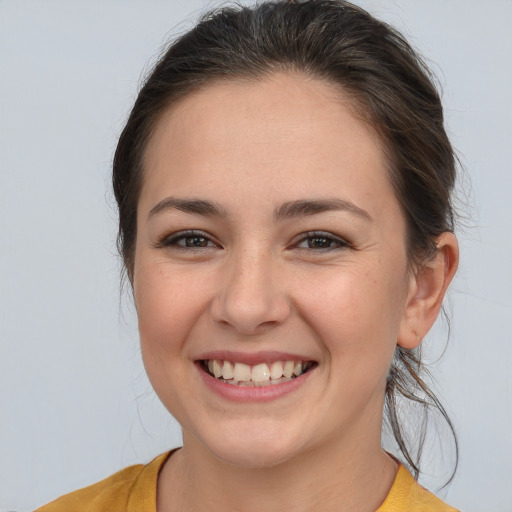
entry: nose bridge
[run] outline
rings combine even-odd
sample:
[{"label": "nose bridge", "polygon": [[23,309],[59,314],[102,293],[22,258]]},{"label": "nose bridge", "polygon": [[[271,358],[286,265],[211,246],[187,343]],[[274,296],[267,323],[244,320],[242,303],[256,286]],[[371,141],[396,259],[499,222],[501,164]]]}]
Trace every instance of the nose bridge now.
[{"label": "nose bridge", "polygon": [[226,270],[225,277],[215,301],[213,315],[215,320],[232,326],[238,331],[245,334],[259,333],[263,329],[282,323],[290,313],[284,285],[283,275],[279,276],[279,266],[278,257],[272,254],[271,249],[262,245],[253,244],[233,252],[226,262]]}]

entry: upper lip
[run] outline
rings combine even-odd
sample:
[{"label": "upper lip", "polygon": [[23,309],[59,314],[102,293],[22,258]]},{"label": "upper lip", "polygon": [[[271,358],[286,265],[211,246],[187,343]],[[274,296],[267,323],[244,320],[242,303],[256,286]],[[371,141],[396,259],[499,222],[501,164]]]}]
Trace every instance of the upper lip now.
[{"label": "upper lip", "polygon": [[277,361],[301,361],[305,362],[310,361],[315,361],[310,357],[297,354],[275,351],[264,351],[248,353],[238,351],[219,350],[202,353],[196,360],[222,360],[226,361],[244,363],[248,365],[255,365],[265,363],[271,363]]}]

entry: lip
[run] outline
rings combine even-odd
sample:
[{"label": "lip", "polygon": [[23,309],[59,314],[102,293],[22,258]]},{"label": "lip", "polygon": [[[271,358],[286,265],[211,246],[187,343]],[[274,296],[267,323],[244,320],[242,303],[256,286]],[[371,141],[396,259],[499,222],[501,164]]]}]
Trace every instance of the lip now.
[{"label": "lip", "polygon": [[198,360],[195,365],[203,381],[210,390],[217,395],[225,399],[236,402],[265,402],[278,399],[294,391],[303,385],[314,371],[316,367],[297,377],[289,381],[278,384],[258,387],[240,386],[229,384],[217,379],[206,372],[201,368],[201,364]]},{"label": "lip", "polygon": [[273,351],[266,351],[251,353],[247,353],[232,351],[221,350],[219,351],[212,351],[203,353],[196,358],[196,361],[205,360],[215,360],[213,359],[243,363],[249,365],[255,365],[265,363],[271,363],[277,361],[315,361],[307,356],[289,353]]}]

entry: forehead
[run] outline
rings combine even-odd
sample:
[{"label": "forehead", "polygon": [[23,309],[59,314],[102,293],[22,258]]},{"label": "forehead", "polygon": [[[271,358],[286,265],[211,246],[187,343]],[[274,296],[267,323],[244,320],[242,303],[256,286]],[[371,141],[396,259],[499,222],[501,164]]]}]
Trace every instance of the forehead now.
[{"label": "forehead", "polygon": [[175,194],[180,188],[194,195],[214,186],[237,193],[237,184],[245,187],[244,193],[261,191],[262,185],[270,183],[277,189],[290,196],[303,196],[309,192],[321,196],[328,191],[332,196],[332,187],[355,189],[359,185],[361,197],[374,193],[377,187],[390,189],[385,155],[380,138],[372,127],[355,116],[355,105],[340,88],[329,83],[300,74],[280,73],[257,80],[232,80],[213,83],[185,97],[166,111],[156,125],[145,154],[143,194],[152,196],[154,202],[159,194]]}]

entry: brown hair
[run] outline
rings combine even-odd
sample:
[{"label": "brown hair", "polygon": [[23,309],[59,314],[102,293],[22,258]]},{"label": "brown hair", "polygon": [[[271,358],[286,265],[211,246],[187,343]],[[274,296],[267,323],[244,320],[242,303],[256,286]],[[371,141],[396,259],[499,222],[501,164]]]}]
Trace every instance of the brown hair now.
[{"label": "brown hair", "polygon": [[[239,6],[222,8],[205,15],[196,26],[173,42],[155,66],[141,89],[118,143],[113,164],[113,186],[119,209],[118,247],[131,280],[133,273],[137,207],[143,176],[143,160],[145,148],[159,117],[177,100],[209,83],[241,77],[257,79],[274,72],[292,70],[336,84],[353,97],[355,110],[379,132],[387,152],[391,180],[407,220],[409,260],[418,263],[428,260],[436,251],[436,239],[442,232],[453,231],[454,223],[451,195],[455,180],[456,159],[443,125],[443,108],[429,69],[402,36],[394,29],[353,4],[339,0],[267,1],[253,8]],[[443,407],[421,377],[423,370],[419,349],[411,350],[397,347],[387,384],[385,406],[386,419],[406,462],[417,478],[424,436],[420,436],[419,446],[411,447],[399,419],[399,402],[404,397],[421,406],[424,418],[432,408],[441,413],[453,434],[457,452],[457,442],[452,425]]]}]

